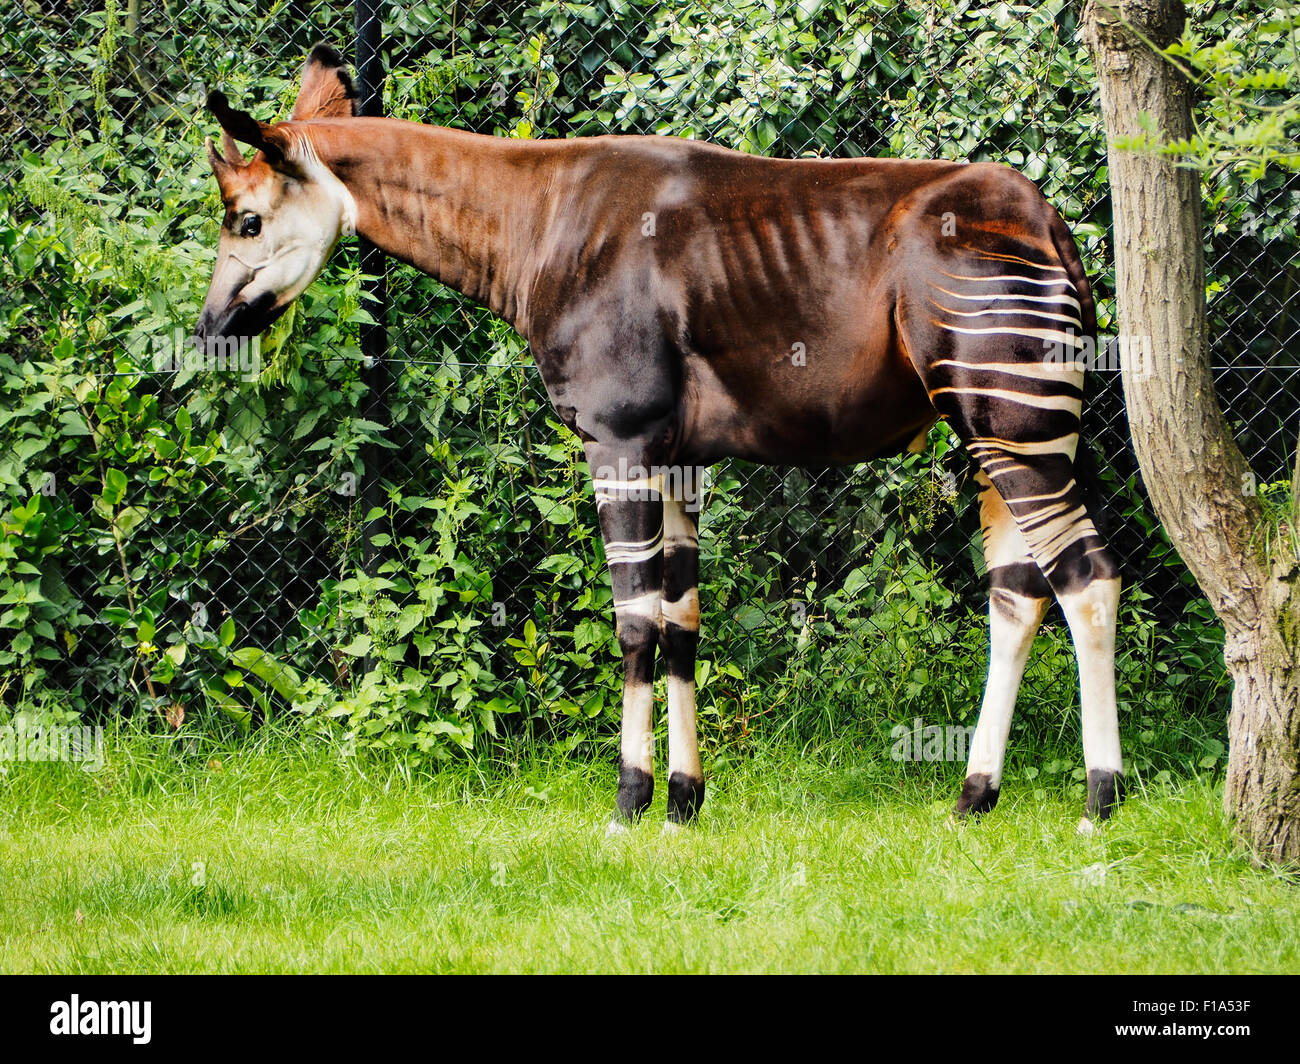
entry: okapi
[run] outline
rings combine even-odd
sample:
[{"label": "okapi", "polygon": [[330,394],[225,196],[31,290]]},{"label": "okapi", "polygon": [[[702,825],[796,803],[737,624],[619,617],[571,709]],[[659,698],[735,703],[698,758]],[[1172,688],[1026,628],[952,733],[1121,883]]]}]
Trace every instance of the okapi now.
[{"label": "okapi", "polygon": [[[1085,271],[1067,226],[1030,180],[1002,164],[881,159],[770,159],[674,137],[606,136],[552,141],[505,139],[393,119],[356,116],[356,91],[337,51],[321,44],[311,51],[289,121],[263,124],[213,91],[207,103],[224,130],[222,152],[206,143],[225,209],[214,274],[197,329],[199,339],[253,336],[268,327],[318,275],[342,234],[355,234],[491,309],[526,338],[556,412],[583,443],[593,478],[625,668],[616,827],[643,814],[653,794],[653,675],[657,647],[668,672],[668,820],[688,823],[700,810],[705,788],[696,735],[694,665],[699,636],[697,516],[684,490],[667,490],[664,471],[698,469],[729,456],[761,463],[818,466],[853,463],[919,446],[936,420],[945,418],[978,464],[983,540],[990,582],[990,666],[957,817],[989,811],[997,801],[1013,709],[1031,645],[1052,594],[1060,602],[1076,647],[1088,789],[1082,831],[1108,816],[1120,798],[1121,764],[1113,660],[1120,571],[1095,529],[1076,468],[1084,367],[1079,355],[1096,335],[1095,309]],[[235,141],[257,149],[246,160]]]}]

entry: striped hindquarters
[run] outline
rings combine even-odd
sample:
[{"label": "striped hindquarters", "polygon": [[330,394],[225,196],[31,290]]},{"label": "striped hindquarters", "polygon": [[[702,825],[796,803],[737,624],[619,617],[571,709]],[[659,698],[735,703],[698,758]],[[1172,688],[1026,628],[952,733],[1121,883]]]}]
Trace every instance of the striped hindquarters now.
[{"label": "striped hindquarters", "polygon": [[934,270],[926,282],[925,320],[931,331],[933,355],[921,366],[928,393],[938,412],[948,419],[1010,510],[1034,558],[1055,588],[1097,577],[1095,555],[1104,555],[1106,568],[1113,568],[1088,512],[1073,472],[1083,401],[1084,363],[1081,356],[1094,342],[1085,332],[1082,296],[1062,264],[1018,255],[982,251],[963,255],[957,263]]}]

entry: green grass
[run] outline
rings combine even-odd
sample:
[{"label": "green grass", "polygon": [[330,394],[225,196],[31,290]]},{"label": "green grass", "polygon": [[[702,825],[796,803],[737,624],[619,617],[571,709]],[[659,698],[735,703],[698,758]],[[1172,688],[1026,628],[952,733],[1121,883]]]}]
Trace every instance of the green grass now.
[{"label": "green grass", "polygon": [[1105,831],[1089,839],[1074,834],[1080,805],[1067,791],[1008,782],[1000,808],[981,822],[952,831],[945,822],[960,769],[923,764],[900,767],[843,743],[805,750],[770,746],[718,769],[700,826],[668,837],[661,833],[662,792],[648,819],[621,838],[604,837],[615,774],[607,764],[558,755],[497,766],[489,775],[456,765],[431,778],[372,767],[281,741],[183,754],[176,743],[136,736],[112,742],[104,770],[93,775],[64,764],[10,764],[0,780],[0,970],[7,972],[441,972],[532,971],[697,972],[1300,972],[1300,891],[1293,880],[1255,868],[1233,848],[1218,786],[1194,777],[1137,792]]}]

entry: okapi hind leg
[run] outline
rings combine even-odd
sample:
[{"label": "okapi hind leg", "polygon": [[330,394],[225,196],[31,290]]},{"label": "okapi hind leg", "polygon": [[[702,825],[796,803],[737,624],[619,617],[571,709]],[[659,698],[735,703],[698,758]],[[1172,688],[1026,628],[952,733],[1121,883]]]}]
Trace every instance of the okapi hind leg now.
[{"label": "okapi hind leg", "polygon": [[937,411],[949,421],[1010,512],[1029,552],[1060,603],[1070,628],[1078,663],[1088,796],[1083,831],[1110,815],[1121,792],[1121,760],[1114,678],[1114,645],[1120,584],[1118,566],[1098,534],[1077,477],[1076,459],[1083,394],[1083,364],[1076,356],[1084,335],[1093,335],[1091,301],[1081,269],[1067,271],[1055,246],[1030,234],[993,254],[972,250],[949,255],[930,277],[920,278],[906,305],[907,347]]},{"label": "okapi hind leg", "polygon": [[976,478],[983,487],[980,496],[983,545],[989,579],[990,652],[986,685],[971,749],[965,782],[953,814],[959,818],[990,811],[998,802],[1005,754],[1016,700],[1032,645],[1051,596],[1050,585],[1030,554],[1011,513],[987,477],[981,471]]},{"label": "okapi hind leg", "polygon": [[1034,559],[1060,603],[1070,629],[1078,663],[1084,754],[1088,783],[1086,815],[1079,828],[1084,832],[1111,815],[1122,793],[1122,769],[1114,675],[1114,653],[1120,583],[1118,566],[1096,531],[1075,476],[1074,452],[1078,442],[1076,433],[1065,438],[1024,444],[973,436],[967,443],[985,474],[993,481]]},{"label": "okapi hind leg", "polygon": [[668,822],[678,824],[689,823],[696,817],[704,801],[705,787],[698,746],[694,673],[700,626],[698,582],[698,514],[687,507],[694,493],[692,484],[689,491],[678,491],[664,496],[664,565],[661,610],[660,645],[668,673],[669,765]]},{"label": "okapi hind leg", "polygon": [[1089,580],[1080,590],[1057,594],[1075,644],[1078,659],[1084,754],[1088,792],[1085,818],[1080,824],[1080,831],[1089,832],[1093,823],[1107,819],[1123,798],[1122,756],[1120,743],[1115,683],[1114,661],[1120,579]]},{"label": "okapi hind leg", "polygon": [[[613,591],[617,636],[625,660],[616,825],[637,821],[651,802],[654,790],[654,733],[652,711],[655,654],[660,639],[663,568],[664,513],[659,480],[644,473],[644,467],[629,467],[627,462],[605,464],[589,451],[597,507]],[[640,468],[644,475],[621,479],[603,474],[613,469]]]}]

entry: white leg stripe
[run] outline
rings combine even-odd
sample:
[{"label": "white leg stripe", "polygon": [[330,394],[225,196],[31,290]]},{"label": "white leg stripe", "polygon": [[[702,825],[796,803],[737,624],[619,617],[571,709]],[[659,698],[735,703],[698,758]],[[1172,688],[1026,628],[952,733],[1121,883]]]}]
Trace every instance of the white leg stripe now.
[{"label": "white leg stripe", "polygon": [[667,551],[679,546],[696,547],[698,543],[698,534],[696,524],[687,518],[683,502],[669,498],[664,503],[665,546]]},{"label": "white leg stripe", "polygon": [[1038,296],[998,293],[978,294],[971,295],[952,291],[930,282],[931,287],[951,297],[970,301],[1015,300],[1036,303],[1045,303],[1054,305],[1064,303],[1069,304],[1081,311],[1081,306],[1075,298],[1063,293],[1050,295]]},{"label": "white leg stripe", "polygon": [[1051,440],[1036,442],[1016,442],[994,437],[974,437],[967,446],[978,459],[980,452],[993,451],[1024,455],[1040,455],[1063,454],[1069,457],[1072,461],[1076,453],[1078,441],[1078,433],[1072,433]]},{"label": "white leg stripe", "polygon": [[610,541],[605,544],[607,549],[635,550],[645,549],[652,546],[657,546],[662,540],[662,532],[659,532],[654,535],[644,540],[638,541]]},{"label": "white leg stripe", "polygon": [[1040,396],[1001,389],[994,389],[971,387],[943,387],[930,392],[932,396],[946,393],[982,395],[1043,409],[1069,411],[1077,415],[1081,412],[1082,404],[1081,398],[1069,396]]},{"label": "white leg stripe", "polygon": [[663,541],[661,533],[651,539],[640,543],[626,542],[612,542],[605,545],[607,564],[632,564],[646,561],[658,555],[663,548]]},{"label": "white leg stripe", "polygon": [[653,685],[646,683],[626,683],[624,687],[620,752],[624,764],[641,769],[652,775],[654,758],[654,738],[652,724]]},{"label": "white leg stripe", "polygon": [[1000,282],[1004,281],[1017,282],[1042,286],[1065,285],[1072,289],[1076,288],[1072,282],[1064,278],[1056,279],[1044,279],[1032,278],[1021,275],[1002,275],[974,276],[953,274],[943,270],[939,272],[950,278],[962,280],[986,282],[993,281]]},{"label": "white leg stripe", "polygon": [[931,299],[932,304],[942,311],[961,317],[977,317],[989,315],[1002,315],[1031,316],[1048,320],[1056,321],[1082,328],[1081,322],[1075,317],[1068,315],[1044,311],[1021,308],[993,308],[974,311],[960,311],[943,305]]},{"label": "white leg stripe", "polygon": [[613,602],[616,613],[626,613],[651,619],[657,619],[660,612],[660,590],[654,590],[631,599]]},{"label": "white leg stripe", "polygon": [[950,359],[934,361],[933,366],[947,366],[971,371],[1004,373],[1036,380],[1066,383],[1077,387],[1082,384],[1083,370],[1081,364],[1075,361],[1060,363],[1052,361],[1011,363],[977,362],[968,362]]},{"label": "white leg stripe", "polygon": [[992,788],[1000,787],[1006,747],[1020,683],[1039,623],[1048,601],[1032,599],[994,588],[990,603],[990,652],[988,676],[983,700],[971,746],[967,775],[982,773],[989,775]]},{"label": "white leg stripe", "polygon": [[698,588],[692,588],[683,594],[680,599],[671,602],[664,600],[661,604],[661,612],[664,619],[686,629],[698,631],[700,621]]},{"label": "white leg stripe", "polygon": [[952,332],[970,335],[1014,335],[1081,348],[1086,345],[1083,337],[1049,329],[1014,329],[1007,327],[965,328],[947,324],[936,319],[931,319],[932,323]]},{"label": "white leg stripe", "polygon": [[1005,501],[1009,504],[1021,504],[1035,502],[1044,502],[1057,499],[1069,492],[1076,485],[1076,481],[1072,478],[1064,488],[1057,492],[1048,494],[1015,498],[1007,498]]},{"label": "white leg stripe", "polygon": [[981,471],[975,479],[984,487],[980,494],[983,547],[987,568],[991,569],[1032,560],[1023,537],[1011,513],[985,473]]},{"label": "white leg stripe", "polygon": [[663,477],[661,473],[650,476],[625,480],[599,478],[593,478],[593,486],[597,493],[617,497],[631,496],[636,497],[648,497],[649,493],[662,494]]},{"label": "white leg stripe", "polygon": [[1114,669],[1115,620],[1120,590],[1120,580],[1096,580],[1080,592],[1058,596],[1075,644],[1078,659],[1085,763],[1088,770],[1122,771]]},{"label": "white leg stripe", "polygon": [[1066,272],[1063,266],[1055,264],[1036,262],[1017,255],[983,250],[976,251],[980,258],[990,261],[1017,263],[1041,270],[1061,272]]},{"label": "white leg stripe", "polygon": [[680,772],[695,780],[702,779],[703,775],[699,754],[696,719],[695,688],[693,680],[684,680],[670,676],[668,681],[669,743],[669,773]]}]

